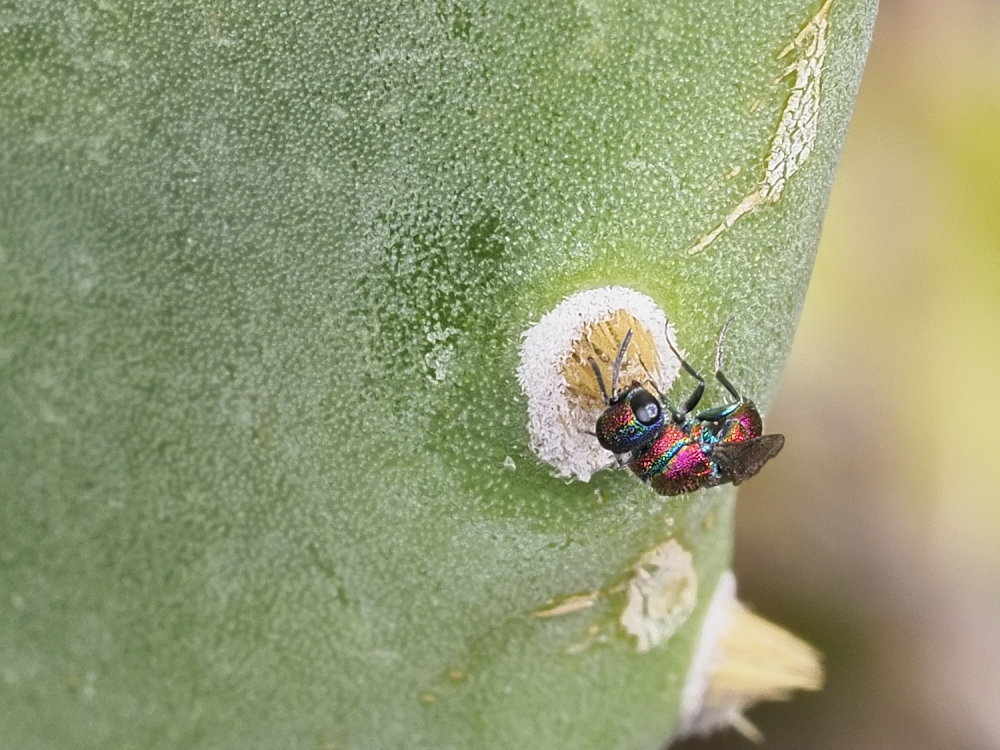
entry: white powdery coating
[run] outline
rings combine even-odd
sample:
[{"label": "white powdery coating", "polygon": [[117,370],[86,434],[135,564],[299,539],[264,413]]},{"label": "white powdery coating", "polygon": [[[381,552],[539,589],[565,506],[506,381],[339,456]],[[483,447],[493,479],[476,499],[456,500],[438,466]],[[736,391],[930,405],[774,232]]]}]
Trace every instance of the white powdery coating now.
[{"label": "white powdery coating", "polygon": [[[665,314],[650,297],[627,287],[613,286],[582,291],[569,296],[524,333],[517,376],[527,398],[530,445],[540,459],[555,468],[559,476],[588,481],[593,473],[614,464],[614,456],[601,447],[593,433],[599,412],[584,409],[572,398],[563,375],[564,365],[572,353],[574,343],[581,339],[586,326],[610,319],[618,310],[625,310],[644,325],[652,336],[659,361],[651,368],[660,370],[662,381],[656,384],[665,392],[679,371],[679,363],[669,352],[666,336],[667,322]],[[670,341],[675,341],[674,330],[670,325]]]},{"label": "white powdery coating", "polygon": [[668,640],[688,618],[696,605],[698,582],[691,553],[685,549],[675,540],[671,539],[647,552],[635,567],[633,578],[629,581],[626,593],[626,605],[619,620],[626,631],[637,639],[637,650],[642,653]]}]

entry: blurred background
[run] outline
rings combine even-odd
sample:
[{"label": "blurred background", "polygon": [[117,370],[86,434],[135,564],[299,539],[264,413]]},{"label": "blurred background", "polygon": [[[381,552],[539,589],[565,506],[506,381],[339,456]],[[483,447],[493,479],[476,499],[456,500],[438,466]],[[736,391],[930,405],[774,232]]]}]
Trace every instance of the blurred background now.
[{"label": "blurred background", "polygon": [[[1000,748],[1000,0],[882,0],[871,52],[835,186],[803,319],[767,426],[789,436],[781,458],[739,492],[735,565],[741,598],[760,614],[804,637],[824,653],[829,683],[820,694],[798,694],[790,703],[762,705],[747,714],[765,733],[769,749]],[[731,732],[674,746],[677,750],[748,749],[752,743]]]}]

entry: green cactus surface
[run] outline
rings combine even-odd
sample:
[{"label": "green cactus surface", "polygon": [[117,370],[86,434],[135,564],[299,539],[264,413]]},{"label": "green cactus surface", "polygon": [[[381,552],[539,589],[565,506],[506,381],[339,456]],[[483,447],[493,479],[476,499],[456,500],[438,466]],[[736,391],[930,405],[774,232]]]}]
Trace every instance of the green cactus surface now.
[{"label": "green cactus surface", "polygon": [[[706,602],[731,553],[731,489],[664,499],[624,471],[601,471],[588,483],[558,478],[528,447],[526,401],[516,377],[522,333],[569,293],[617,283],[647,293],[667,313],[693,363],[710,372],[715,335],[731,314],[726,372],[760,404],[767,405],[790,345],[874,20],[875,0],[710,0],[469,1],[10,0],[0,5],[0,745],[11,748],[409,750],[536,748],[653,749],[676,731],[681,690]],[[699,582],[694,612],[672,637],[643,652],[620,624],[626,584],[644,553],[672,538],[691,554]],[[589,591],[590,606],[547,618],[533,614]]]}]

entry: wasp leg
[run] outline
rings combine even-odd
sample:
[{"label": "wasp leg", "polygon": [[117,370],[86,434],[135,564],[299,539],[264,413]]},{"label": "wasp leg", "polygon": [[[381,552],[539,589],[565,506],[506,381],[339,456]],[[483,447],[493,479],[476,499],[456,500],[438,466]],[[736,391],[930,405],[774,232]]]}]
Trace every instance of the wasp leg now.
[{"label": "wasp leg", "polygon": [[672,420],[675,424],[683,423],[685,414],[678,412],[666,395],[660,390],[656,383],[649,379],[649,383],[655,391],[662,406],[664,408],[670,413]]},{"label": "wasp leg", "polygon": [[715,377],[719,383],[721,383],[737,402],[741,401],[742,397],[725,375],[724,375],[721,370],[715,372]]},{"label": "wasp leg", "polygon": [[696,416],[696,420],[708,422],[722,423],[721,427],[725,427],[731,420],[727,419],[731,413],[743,403],[741,400],[735,402],[699,412]]},{"label": "wasp leg", "polygon": [[[670,339],[668,329],[666,337],[668,345],[672,352],[678,359],[683,369],[690,375],[698,381],[698,385],[693,392],[684,403],[683,408],[679,415],[681,417],[685,416],[694,410],[701,399],[704,393],[706,386],[706,382],[702,376],[689,364],[686,361],[677,350]],[[677,416],[676,412],[673,413]]]}]

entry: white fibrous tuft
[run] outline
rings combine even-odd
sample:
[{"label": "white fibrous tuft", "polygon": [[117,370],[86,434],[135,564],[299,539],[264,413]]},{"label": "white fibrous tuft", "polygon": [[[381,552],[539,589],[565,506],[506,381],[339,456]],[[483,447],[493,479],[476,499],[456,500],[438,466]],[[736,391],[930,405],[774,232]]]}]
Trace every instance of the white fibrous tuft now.
[{"label": "white fibrous tuft", "polygon": [[736,597],[736,586],[733,574],[727,571],[721,577],[703,622],[699,640],[682,693],[679,736],[704,735],[716,730],[732,727],[753,741],[762,741],[762,734],[744,715],[745,710],[762,700],[786,700],[794,690],[819,690],[824,680],[820,655],[808,644],[776,625],[749,611]]},{"label": "white fibrous tuft", "polygon": [[[614,286],[582,291],[568,297],[524,333],[517,376],[527,399],[530,445],[539,458],[556,469],[558,475],[588,481],[593,473],[614,464],[615,457],[600,446],[594,433],[596,420],[604,408],[596,378],[587,361],[594,358],[600,367],[607,387],[611,388],[611,369],[618,349],[628,330],[633,330],[632,342],[626,352],[618,385],[619,389],[634,382],[652,383],[664,393],[679,371],[680,364],[667,345],[668,325],[664,312],[646,295],[626,287]],[[675,341],[673,327],[669,326],[670,340]]]}]

